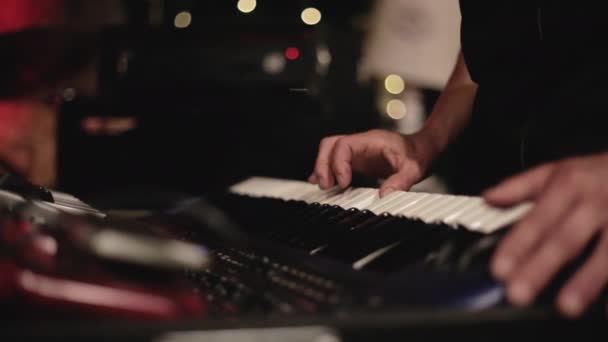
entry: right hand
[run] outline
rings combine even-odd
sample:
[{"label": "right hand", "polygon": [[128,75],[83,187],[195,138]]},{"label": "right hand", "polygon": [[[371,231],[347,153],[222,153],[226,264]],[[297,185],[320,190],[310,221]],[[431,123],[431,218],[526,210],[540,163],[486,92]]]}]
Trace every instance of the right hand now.
[{"label": "right hand", "polygon": [[376,129],[361,133],[349,135],[341,135],[326,137],[321,141],[314,171],[308,179],[312,184],[318,184],[321,189],[326,190],[336,185],[343,189],[349,186],[352,180],[352,173],[356,172],[373,177],[386,179],[380,187],[380,197],[384,196],[395,190],[407,190],[422,179],[425,174],[431,159],[427,146],[420,135],[403,135],[388,131]]}]

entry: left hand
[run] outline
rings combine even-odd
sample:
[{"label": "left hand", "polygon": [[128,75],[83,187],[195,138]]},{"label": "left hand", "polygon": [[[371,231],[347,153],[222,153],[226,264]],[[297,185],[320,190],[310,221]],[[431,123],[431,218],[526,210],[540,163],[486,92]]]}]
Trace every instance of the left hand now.
[{"label": "left hand", "polygon": [[560,290],[556,302],[558,310],[564,315],[572,318],[580,316],[598,296],[608,282],[608,154],[602,154],[563,160],[543,165],[509,179],[486,192],[484,197],[490,203],[496,205],[512,205],[524,201],[534,202],[534,207],[513,228],[499,245],[493,257],[491,269],[496,277],[505,282],[509,299],[515,305],[529,305],[565,264],[579,255],[596,234],[601,234],[597,245],[589,257]]}]

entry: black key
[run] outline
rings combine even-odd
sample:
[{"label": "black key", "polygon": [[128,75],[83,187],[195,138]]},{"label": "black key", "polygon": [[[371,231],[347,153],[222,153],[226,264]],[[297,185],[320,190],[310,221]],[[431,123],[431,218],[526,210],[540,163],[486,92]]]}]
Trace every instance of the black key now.
[{"label": "black key", "polygon": [[413,264],[422,264],[430,252],[438,248],[450,238],[452,232],[443,228],[423,223],[425,222],[412,220],[412,227],[419,226],[416,228],[411,228],[419,230],[405,236],[403,242],[398,246],[388,251],[372,261],[365,268],[377,272],[392,273]]},{"label": "black key", "polygon": [[348,208],[350,209],[340,211],[335,215],[328,218],[327,223],[327,224],[331,224],[334,225],[342,220],[346,219],[350,217],[354,217],[356,215],[361,212],[358,209],[354,208]]},{"label": "black key", "polygon": [[[339,260],[346,263],[350,263],[364,255],[369,254],[369,250],[374,250],[379,248],[377,240],[378,237],[363,233],[363,231],[368,231],[372,228],[368,229],[350,230],[348,234],[339,237],[332,240],[328,245],[319,255]],[[384,219],[376,217],[376,221],[373,226],[378,227],[384,227],[396,218],[384,218]],[[373,225],[369,224],[370,228]]]},{"label": "black key", "polygon": [[312,203],[310,203],[301,209],[296,212],[297,217],[302,218],[309,217],[322,210],[327,206],[329,206],[327,204],[323,204],[316,202]]},{"label": "black key", "polygon": [[388,246],[409,236],[417,235],[419,232],[408,221],[398,217],[390,216],[381,216],[381,218],[374,223],[354,230],[342,239],[335,241],[319,254],[348,263],[352,263],[366,256],[375,251]]},{"label": "black key", "polygon": [[325,246],[340,240],[347,236],[350,232],[355,231],[369,227],[389,217],[387,215],[377,216],[370,212],[357,212],[351,217],[344,218],[334,224],[328,223],[319,226],[320,230],[313,231],[309,231],[305,239],[308,242],[307,247],[313,249],[321,246]]},{"label": "black key", "polygon": [[325,222],[319,222],[310,227],[308,230],[298,237],[298,245],[299,247],[309,251],[309,252],[318,248],[340,240],[351,231],[357,228],[356,223],[359,223],[368,219],[374,218],[374,222],[384,219],[382,217],[368,216],[372,213],[361,214],[361,212],[353,212],[353,217],[345,217],[341,220],[335,223]]},{"label": "black key", "polygon": [[300,246],[299,241],[306,239],[302,237],[313,235],[318,235],[322,233],[316,228],[327,220],[326,217],[330,217],[344,210],[342,208],[331,206],[317,207],[317,212],[309,217],[297,217],[277,223],[273,231],[276,232],[275,239],[286,243],[292,246]]}]

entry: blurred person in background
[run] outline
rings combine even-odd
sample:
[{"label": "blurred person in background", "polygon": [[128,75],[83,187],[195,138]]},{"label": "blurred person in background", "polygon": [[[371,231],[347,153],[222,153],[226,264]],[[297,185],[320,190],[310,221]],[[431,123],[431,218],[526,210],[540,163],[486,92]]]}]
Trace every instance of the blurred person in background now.
[{"label": "blurred person in background", "polygon": [[[47,186],[51,186],[55,178],[55,138],[54,134],[55,124],[55,104],[46,100],[46,90],[38,89],[31,89],[12,98],[4,97],[0,100],[0,157],[35,182]],[[1,0],[0,5],[0,36],[4,38],[32,28],[43,28],[55,25],[61,20],[61,0]],[[9,49],[19,49],[16,45],[2,44],[4,59],[8,59],[6,55],[15,55],[13,51],[5,51]],[[33,79],[34,70],[24,68],[15,72],[27,75],[31,73]],[[19,65],[11,67],[18,69]]]},{"label": "blurred person in background", "polygon": [[94,44],[91,33],[102,23],[121,21],[115,16],[118,1],[77,2],[66,0],[0,0],[0,67],[3,75],[0,81],[0,158],[35,183],[47,187],[53,187],[56,181],[57,145],[56,130],[58,110],[66,88],[72,97],[76,89],[82,92],[94,92],[95,72],[93,68]]},{"label": "blurred person in background", "polygon": [[[505,176],[499,184],[490,184],[482,194],[490,204],[503,207],[530,201],[535,205],[502,239],[491,261],[491,270],[495,277],[505,283],[508,299],[517,306],[529,306],[558,273],[591,246],[590,253],[561,287],[556,299],[556,308],[567,317],[579,317],[608,284],[608,194],[608,141],[605,130],[608,120],[604,99],[608,74],[607,51],[603,45],[608,27],[599,3],[587,1],[581,3],[522,1],[496,3],[461,0],[461,51],[446,85],[422,128],[413,133],[375,130],[348,135],[327,137],[321,141],[315,167],[308,181],[326,189],[335,186],[344,188],[350,185],[353,173],[361,173],[384,180],[380,188],[381,197],[395,190],[409,190],[431,172],[434,164],[465,131],[475,129],[478,149],[477,163],[460,166],[473,172],[491,167],[489,160],[500,160],[506,165]],[[497,146],[511,146],[503,150]]]},{"label": "blurred person in background", "polygon": [[24,175],[28,177],[32,182],[49,187],[53,185],[55,180],[55,148],[56,144],[55,131],[55,112],[53,107],[30,99],[5,100],[0,100],[0,158]]}]

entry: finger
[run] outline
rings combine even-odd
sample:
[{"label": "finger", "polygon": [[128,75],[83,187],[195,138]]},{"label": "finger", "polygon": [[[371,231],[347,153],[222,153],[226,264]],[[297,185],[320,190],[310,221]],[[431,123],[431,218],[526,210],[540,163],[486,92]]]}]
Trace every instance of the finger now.
[{"label": "finger", "polygon": [[549,231],[559,224],[577,202],[579,197],[575,194],[576,189],[564,189],[557,184],[550,184],[544,192],[538,197],[540,198],[533,208],[513,227],[512,231],[507,234],[496,249],[491,265],[493,274],[499,279],[505,280],[527,255],[531,253],[533,249],[537,244]]},{"label": "finger", "polygon": [[335,182],[332,173],[330,169],[330,165],[329,161],[335,142],[342,136],[333,136],[322,139],[319,148],[317,159],[315,165],[315,173],[317,177],[319,186],[325,190],[333,186]]},{"label": "finger", "polygon": [[347,137],[344,137],[336,141],[331,158],[331,168],[336,179],[340,187],[344,189],[344,188],[348,187],[352,180],[352,160],[354,156],[363,152],[368,144],[368,142],[359,138],[358,136],[351,136]]},{"label": "finger", "polygon": [[356,144],[357,139],[350,139],[348,137],[337,140],[331,158],[331,167],[336,180],[342,189],[346,188],[350,183],[352,179],[352,171],[351,164],[354,152],[350,144]]},{"label": "finger", "polygon": [[394,191],[399,190],[407,191],[416,182],[415,171],[411,168],[406,167],[398,172],[392,175],[381,185],[379,195],[383,197]]},{"label": "finger", "polygon": [[608,231],[605,229],[594,251],[589,258],[570,280],[565,285],[558,295],[557,304],[560,311],[564,314],[571,317],[579,316],[592,301],[594,301],[608,282]]},{"label": "finger", "polygon": [[599,216],[593,207],[581,203],[572,212],[554,231],[526,261],[518,269],[509,280],[508,294],[512,302],[519,305],[529,305],[539,293],[565,264],[581,253],[583,249],[597,231]]},{"label": "finger", "polygon": [[547,164],[510,178],[496,186],[486,191],[483,195],[484,199],[491,204],[500,206],[509,205],[528,200],[532,198],[541,191],[549,177],[552,173],[554,168],[553,164]]},{"label": "finger", "polygon": [[308,182],[312,184],[317,184],[319,183],[318,176],[317,177],[316,173],[314,173],[310,175],[308,179]]},{"label": "finger", "polygon": [[383,156],[390,166],[392,168],[393,172],[397,172],[399,170],[399,166],[403,163],[403,159],[402,159],[400,154],[395,151],[391,149],[386,148],[382,151]]}]

